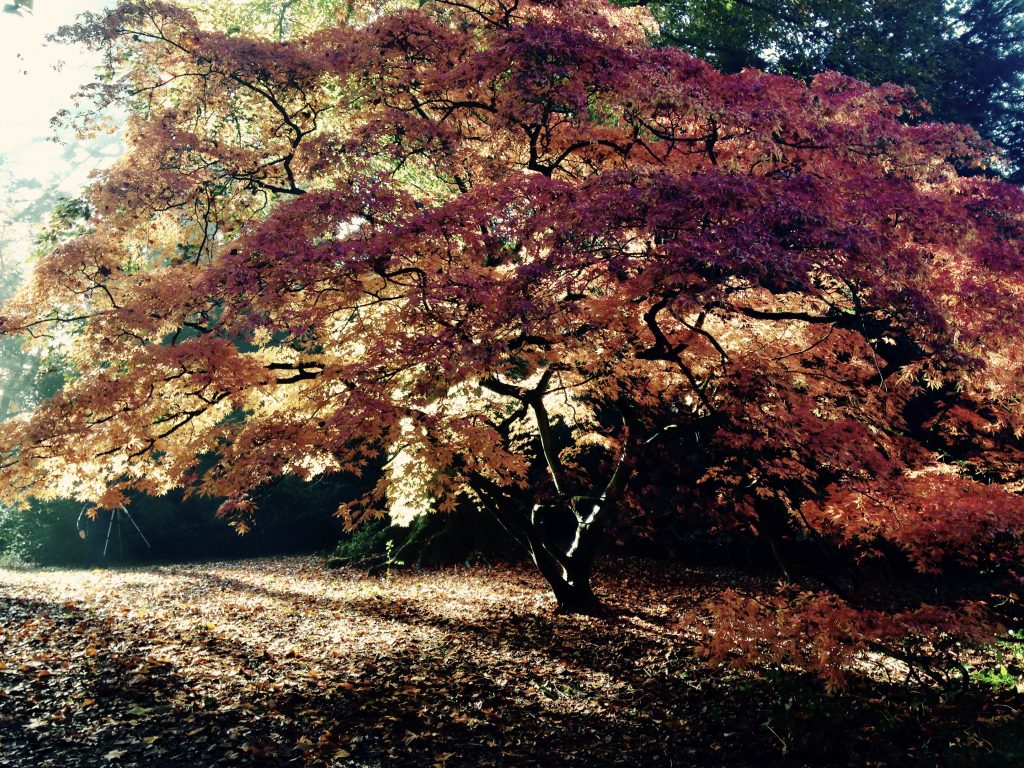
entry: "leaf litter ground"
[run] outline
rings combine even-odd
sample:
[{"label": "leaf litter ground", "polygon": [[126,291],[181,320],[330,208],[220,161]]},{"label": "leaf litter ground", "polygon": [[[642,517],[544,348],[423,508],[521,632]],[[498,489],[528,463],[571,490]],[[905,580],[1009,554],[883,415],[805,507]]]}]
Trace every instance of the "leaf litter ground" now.
[{"label": "leaf litter ground", "polygon": [[289,765],[366,767],[389,766],[787,766],[1008,765],[1024,760],[1024,718],[1020,693],[980,688],[947,692],[922,689],[879,673],[852,678],[848,691],[827,696],[818,680],[785,670],[732,671],[704,666],[690,656],[692,630],[678,621],[686,609],[736,581],[713,569],[672,569],[640,561],[605,562],[599,588],[612,606],[606,617],[555,616],[543,584],[531,570],[522,566],[399,572],[380,579],[354,571],[326,571],[318,558],[296,557],[116,570],[0,570],[0,764],[11,768],[81,765],[145,766]]}]

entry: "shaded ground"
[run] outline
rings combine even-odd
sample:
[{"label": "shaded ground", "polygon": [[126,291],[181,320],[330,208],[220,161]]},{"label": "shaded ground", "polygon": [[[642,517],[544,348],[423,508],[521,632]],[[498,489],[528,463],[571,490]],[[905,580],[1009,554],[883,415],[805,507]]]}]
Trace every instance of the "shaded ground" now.
[{"label": "shaded ground", "polygon": [[674,629],[678,613],[723,585],[722,575],[706,569],[670,572],[638,563],[615,563],[617,576],[600,581],[599,589],[612,597],[619,614],[603,618],[554,616],[541,581],[527,568],[509,567],[396,574],[384,580],[349,571],[325,572],[316,558],[276,559],[116,571],[0,571],[0,765],[18,767],[95,765],[146,766],[289,765],[474,767],[478,766],[1004,766],[1024,763],[1024,696],[980,687],[946,694],[913,688],[899,679],[853,679],[847,693],[826,696],[819,681],[780,671],[741,673],[704,667],[690,658],[687,639]]}]

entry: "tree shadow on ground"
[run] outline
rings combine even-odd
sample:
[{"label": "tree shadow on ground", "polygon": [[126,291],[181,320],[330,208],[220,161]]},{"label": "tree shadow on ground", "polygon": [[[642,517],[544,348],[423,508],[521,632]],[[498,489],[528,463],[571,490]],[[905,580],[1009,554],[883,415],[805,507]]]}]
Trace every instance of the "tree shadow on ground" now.
[{"label": "tree shadow on ground", "polygon": [[[535,686],[557,711],[558,702],[592,694],[572,679],[581,668],[622,682],[613,698],[601,691],[597,714],[574,718],[548,711],[551,754],[568,763],[611,765],[715,765],[844,766],[920,764],[958,766],[1003,766],[1024,760],[1024,717],[1021,696],[980,687],[955,687],[944,691],[909,684],[901,678],[887,680],[851,675],[849,690],[829,694],[819,679],[799,672],[766,669],[746,674],[709,668],[694,662],[675,635],[658,633],[653,616],[642,611],[620,610],[603,617],[564,617],[544,611],[494,611],[479,620],[460,620],[431,609],[431,603],[399,597],[378,596],[329,603],[371,618],[384,616],[411,626],[430,626],[467,639],[471,648],[499,649],[502,655],[528,662],[530,654],[544,654],[564,676],[544,677],[549,670],[521,667],[520,683]],[[461,654],[455,665],[430,658],[426,671],[440,685],[472,664]],[[586,754],[557,750],[562,727],[586,736]],[[513,723],[527,722],[536,715],[519,703]],[[521,736],[526,743],[543,748],[544,739]],[[408,657],[409,668],[422,668],[423,658]],[[274,589],[274,596],[285,600],[299,597]],[[653,659],[666,659],[664,665],[648,666]],[[629,623],[641,616],[649,626]]]},{"label": "tree shadow on ground", "polygon": [[654,609],[606,617],[566,617],[521,605],[494,605],[467,618],[445,613],[443,605],[384,592],[344,599],[252,583],[244,579],[191,573],[180,578],[231,599],[258,597],[300,607],[303,617],[322,615],[357,624],[377,622],[402,642],[337,650],[333,657],[282,658],[246,638],[207,632],[162,635],[161,625],[129,615],[79,609],[67,603],[11,597],[0,598],[3,619],[0,718],[3,764],[17,767],[105,763],[128,766],[288,765],[389,766],[773,766],[1001,766],[1019,764],[1024,754],[1024,720],[1020,695],[979,688],[943,691],[854,676],[846,692],[828,696],[818,680],[790,671],[768,669],[743,674],[694,663],[676,636],[649,619],[663,615]]}]

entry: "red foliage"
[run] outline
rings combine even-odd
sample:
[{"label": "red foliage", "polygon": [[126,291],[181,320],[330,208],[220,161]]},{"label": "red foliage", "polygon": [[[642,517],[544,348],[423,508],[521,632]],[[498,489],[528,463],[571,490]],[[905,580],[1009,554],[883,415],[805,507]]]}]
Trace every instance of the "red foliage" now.
[{"label": "red foliage", "polygon": [[[398,516],[468,500],[497,514],[530,550],[564,608],[586,607],[595,535],[612,509],[641,526],[654,507],[721,530],[753,531],[785,563],[810,541],[821,559],[909,564],[926,573],[981,565],[997,579],[1017,578],[1024,519],[1015,483],[1020,463],[1024,193],[1014,186],[957,174],[950,161],[983,163],[986,149],[969,129],[923,122],[911,94],[894,86],[874,88],[831,72],[804,83],[751,70],[727,77],[681,51],[648,47],[638,13],[619,11],[600,0],[436,3],[280,43],[209,32],[184,11],[163,2],[128,2],[64,33],[108,51],[116,76],[94,92],[131,109],[131,153],[91,187],[95,231],[56,250],[5,314],[7,332],[67,330],[80,377],[33,415],[0,427],[6,489],[97,497],[133,486],[153,493],[192,481],[204,454],[220,457],[199,487],[230,498],[223,510],[248,509],[247,492],[280,473],[358,472],[382,458],[388,466],[370,506],[344,510],[355,518],[387,502]],[[879,615],[856,588],[841,597],[800,598],[802,619],[782,622],[786,637],[812,631],[828,647],[792,657],[827,673],[868,638],[887,640],[938,612],[971,631],[978,612],[926,606]],[[847,642],[823,628],[823,607],[841,605]],[[722,627],[756,623],[752,617],[726,603]],[[563,542],[552,532],[560,514],[576,533]],[[713,654],[738,639],[723,632]]]}]

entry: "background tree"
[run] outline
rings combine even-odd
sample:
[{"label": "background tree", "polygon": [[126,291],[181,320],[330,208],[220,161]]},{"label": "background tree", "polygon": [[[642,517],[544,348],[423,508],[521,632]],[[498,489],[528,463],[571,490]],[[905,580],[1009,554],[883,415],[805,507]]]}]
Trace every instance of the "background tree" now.
[{"label": "background tree", "polygon": [[666,1],[647,2],[660,24],[660,40],[695,53],[726,72],[738,72],[748,66],[808,79],[829,69],[875,84],[890,82],[912,87],[932,107],[928,118],[971,125],[1006,151],[1002,172],[1018,184],[1024,181],[1024,2],[1017,0],[872,0],[863,3],[840,0],[698,0],[692,2]]},{"label": "background tree", "polygon": [[158,494],[180,486],[225,498],[225,514],[249,515],[255,489],[284,473],[307,477],[386,465],[374,496],[342,510],[353,521],[388,510],[397,520],[468,504],[490,511],[530,553],[564,610],[593,609],[590,575],[600,532],[613,513],[640,526],[654,508],[767,542],[785,576],[814,592],[787,591],[763,611],[737,594],[714,608],[720,629],[707,653],[789,658],[833,676],[867,645],[897,648],[910,636],[929,640],[992,636],[1021,563],[1024,507],[1012,484],[1020,480],[1021,370],[1019,359],[1024,193],[1010,185],[957,175],[953,164],[979,160],[977,137],[966,128],[908,122],[914,99],[896,85],[874,88],[832,72],[809,83],[751,71],[726,76],[677,49],[648,47],[643,13],[589,2],[434,2],[282,41],[222,34],[171,3],[130,2],[64,32],[106,50],[112,73],[92,90],[98,100],[128,107],[130,153],[88,192],[95,230],[55,249],[3,316],[7,333],[73,328],[72,354],[82,375],[32,414],[0,426],[5,490],[22,495],[72,495],[114,506],[132,489]]}]

